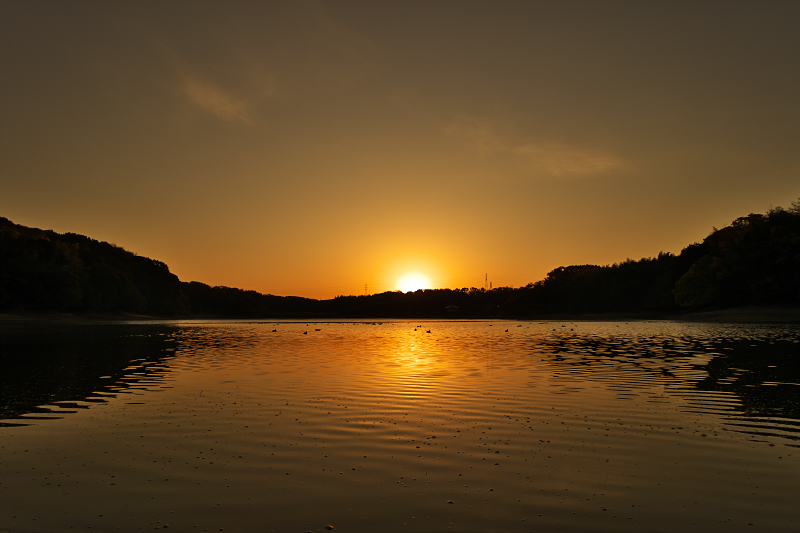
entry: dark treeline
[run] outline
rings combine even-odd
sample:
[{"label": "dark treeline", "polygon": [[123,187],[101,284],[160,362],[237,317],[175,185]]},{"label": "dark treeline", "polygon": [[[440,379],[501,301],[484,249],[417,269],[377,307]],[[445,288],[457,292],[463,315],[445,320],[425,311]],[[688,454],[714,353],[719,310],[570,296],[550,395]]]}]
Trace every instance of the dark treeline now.
[{"label": "dark treeline", "polygon": [[328,300],[273,296],[235,288],[213,287],[197,282],[181,282],[162,262],[136,255],[117,246],[72,233],[61,234],[18,225],[0,216],[0,309],[7,311],[96,313],[127,313],[160,316],[387,318],[392,317],[452,317],[529,316],[557,313],[674,313],[680,311],[762,304],[800,304],[800,199],[787,210],[776,208],[765,214],[752,214],[736,219],[730,226],[715,230],[701,242],[685,247],[680,254],[660,253],[657,257],[626,261],[608,266],[579,265],[556,268],[540,281],[518,288],[505,287],[488,290],[475,288],[422,290],[411,293],[389,292],[367,296],[341,296]]}]

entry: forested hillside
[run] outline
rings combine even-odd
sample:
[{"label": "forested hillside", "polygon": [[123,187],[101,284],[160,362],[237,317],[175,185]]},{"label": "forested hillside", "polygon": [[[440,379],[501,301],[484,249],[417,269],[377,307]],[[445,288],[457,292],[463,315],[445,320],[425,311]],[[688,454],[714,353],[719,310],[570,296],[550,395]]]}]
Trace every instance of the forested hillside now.
[{"label": "forested hillside", "polygon": [[608,266],[585,265],[561,267],[550,272],[545,279],[528,286],[521,310],[525,312],[639,312],[705,308],[710,306],[727,307],[761,304],[800,303],[800,201],[795,201],[789,210],[777,208],[764,215],[752,214],[736,219],[731,225],[721,229],[716,229],[700,243],[688,245],[678,256],[663,252],[656,257],[627,261]]},{"label": "forested hillside", "polygon": [[61,234],[13,224],[7,218],[0,218],[0,306],[4,309],[17,309],[40,311],[126,312],[160,315],[186,314],[190,312],[188,301],[181,289],[181,282],[164,263],[134,254],[112,244],[72,233]]},{"label": "forested hillside", "polygon": [[0,217],[0,309],[7,311],[101,313],[125,312],[157,316],[286,317],[447,317],[533,316],[551,313],[654,313],[761,304],[800,304],[800,199],[787,210],[776,208],[765,214],[752,214],[736,219],[730,226],[715,230],[700,243],[690,244],[679,254],[661,253],[656,257],[625,261],[612,265],[579,265],[555,268],[543,280],[518,288],[502,287],[487,291],[476,288],[422,290],[412,293],[389,292],[367,296],[342,296],[329,300],[272,296],[230,287],[213,287],[197,282],[181,282],[163,262],[136,255],[117,246],[72,233],[61,234],[18,225]]}]

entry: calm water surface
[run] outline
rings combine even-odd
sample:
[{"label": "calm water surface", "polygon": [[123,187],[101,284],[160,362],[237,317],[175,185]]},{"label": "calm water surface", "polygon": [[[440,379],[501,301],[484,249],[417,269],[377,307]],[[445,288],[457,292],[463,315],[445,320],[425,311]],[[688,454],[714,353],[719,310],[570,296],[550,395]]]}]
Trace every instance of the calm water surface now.
[{"label": "calm water surface", "polygon": [[800,327],[692,324],[665,322],[383,322],[315,323],[149,323],[95,326],[3,327],[0,383],[0,531],[200,531],[317,532],[329,525],[342,532],[403,531],[800,531]]}]

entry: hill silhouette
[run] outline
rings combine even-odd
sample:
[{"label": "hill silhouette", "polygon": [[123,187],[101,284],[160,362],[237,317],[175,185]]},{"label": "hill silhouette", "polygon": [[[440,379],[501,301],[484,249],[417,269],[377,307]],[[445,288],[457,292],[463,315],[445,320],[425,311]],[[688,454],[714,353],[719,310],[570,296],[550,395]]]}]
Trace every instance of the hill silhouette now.
[{"label": "hill silhouette", "polygon": [[544,279],[519,288],[503,287],[487,290],[476,288],[418,290],[412,293],[388,292],[366,296],[340,296],[327,300],[276,296],[231,287],[214,287],[198,282],[181,282],[165,263],[138,255],[113,244],[72,233],[64,234],[22,226],[0,216],[0,309],[7,311],[92,313],[131,313],[167,317],[179,316],[344,318],[413,317],[517,317],[561,313],[666,313],[750,305],[779,304],[800,304],[800,199],[788,209],[776,208],[765,214],[752,214],[735,219],[729,226],[714,230],[700,243],[690,244],[677,255],[662,252],[658,256],[608,265],[574,265],[553,269]]}]

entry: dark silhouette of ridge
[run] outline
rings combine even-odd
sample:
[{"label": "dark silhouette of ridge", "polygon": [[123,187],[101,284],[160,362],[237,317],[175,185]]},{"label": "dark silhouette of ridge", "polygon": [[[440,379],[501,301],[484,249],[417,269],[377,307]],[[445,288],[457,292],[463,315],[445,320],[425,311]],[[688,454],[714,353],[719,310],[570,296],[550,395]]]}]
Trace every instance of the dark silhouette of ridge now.
[{"label": "dark silhouette of ridge", "polygon": [[92,313],[132,313],[161,316],[372,318],[531,316],[564,313],[664,313],[763,304],[800,304],[800,199],[788,209],[776,208],[765,214],[753,214],[738,218],[725,228],[715,230],[700,243],[690,244],[678,255],[661,252],[658,256],[608,265],[573,265],[554,269],[542,280],[522,287],[474,288],[421,290],[412,293],[388,292],[366,296],[341,296],[328,300],[277,296],[229,287],[214,287],[198,282],[181,282],[164,263],[129,252],[115,245],[72,233],[63,234],[17,225],[0,216],[0,309],[7,311]]}]

